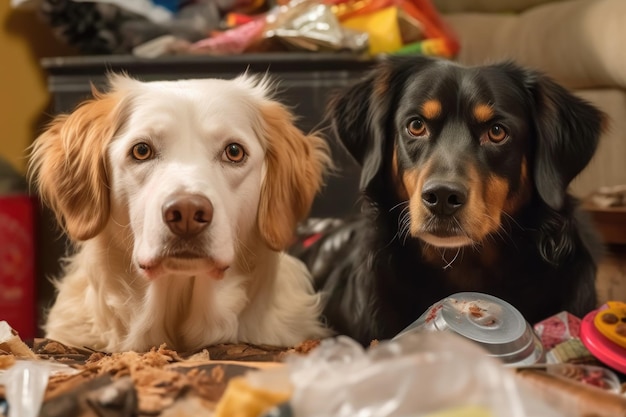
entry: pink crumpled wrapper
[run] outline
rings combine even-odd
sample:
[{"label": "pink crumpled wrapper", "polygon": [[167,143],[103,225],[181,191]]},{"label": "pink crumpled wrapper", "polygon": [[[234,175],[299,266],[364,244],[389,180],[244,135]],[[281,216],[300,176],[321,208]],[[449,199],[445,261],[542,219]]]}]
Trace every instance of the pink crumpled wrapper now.
[{"label": "pink crumpled wrapper", "polygon": [[539,322],[534,325],[534,330],[539,337],[545,349],[550,350],[561,343],[574,338],[578,338],[580,329],[581,319],[565,311],[559,313]]}]

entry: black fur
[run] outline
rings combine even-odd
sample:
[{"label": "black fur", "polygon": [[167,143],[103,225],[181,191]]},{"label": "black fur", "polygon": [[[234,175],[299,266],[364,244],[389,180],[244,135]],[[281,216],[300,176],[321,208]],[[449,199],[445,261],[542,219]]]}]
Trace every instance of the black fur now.
[{"label": "black fur", "polygon": [[[596,307],[595,278],[597,257],[601,246],[576,200],[566,192],[570,182],[588,163],[596,150],[605,115],[543,75],[509,63],[469,68],[447,61],[421,57],[386,58],[371,74],[332,100],[328,113],[335,135],[362,168],[361,185],[364,197],[360,214],[313,244],[302,256],[314,275],[317,288],[325,294],[325,319],[338,333],[346,334],[367,345],[372,339],[389,339],[421,315],[431,304],[458,291],[478,291],[501,297],[516,306],[531,324],[565,309],[579,317]],[[446,202],[459,211],[437,215],[420,205],[434,206],[427,188],[434,184],[461,188]],[[458,247],[438,247],[439,240],[454,235],[472,237],[470,244]],[[413,226],[425,232],[430,244],[406,229],[406,222],[419,214],[423,218]],[[427,126],[427,135],[414,137],[406,127],[417,118]],[[442,106],[436,117],[423,117],[424,102],[430,100]],[[478,230],[497,216],[497,224],[482,237]],[[485,121],[476,106],[482,103],[492,110]],[[503,128],[508,136],[501,142],[492,141]]]}]

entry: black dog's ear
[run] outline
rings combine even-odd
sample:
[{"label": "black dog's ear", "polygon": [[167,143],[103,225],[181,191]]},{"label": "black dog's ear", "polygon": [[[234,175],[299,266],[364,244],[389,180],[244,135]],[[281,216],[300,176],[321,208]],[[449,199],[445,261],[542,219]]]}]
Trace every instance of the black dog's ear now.
[{"label": "black dog's ear", "polygon": [[[355,160],[362,167],[360,187],[363,191],[368,186],[379,170],[382,160],[382,151],[384,136],[380,126],[382,120],[374,120],[373,116],[375,103],[379,98],[384,100],[384,96],[375,98],[378,94],[374,91],[383,81],[378,81],[382,75],[382,68],[379,67],[345,91],[334,96],[329,103],[327,114],[334,135]],[[382,116],[377,114],[376,119]]]},{"label": "black dog's ear", "polygon": [[371,189],[381,171],[388,140],[392,140],[395,133],[390,130],[390,120],[400,93],[407,78],[428,63],[433,62],[433,58],[421,57],[387,57],[382,61],[362,79],[343,92],[336,95],[330,100],[326,115],[335,136],[362,168],[360,184],[361,190]]},{"label": "black dog's ear", "polygon": [[587,166],[594,154],[598,145],[600,135],[606,123],[607,115],[587,102],[575,96],[543,74],[528,74],[528,78],[536,105],[537,137],[534,171],[535,185],[540,196],[551,208],[558,210],[562,208],[567,189],[571,181]]}]

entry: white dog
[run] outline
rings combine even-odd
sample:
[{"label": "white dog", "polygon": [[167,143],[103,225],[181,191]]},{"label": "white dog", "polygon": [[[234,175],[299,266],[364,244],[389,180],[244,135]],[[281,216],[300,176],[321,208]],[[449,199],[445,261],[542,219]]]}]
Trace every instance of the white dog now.
[{"label": "white dog", "polygon": [[67,344],[108,351],[145,350],[163,343],[185,352],[216,343],[238,342],[292,346],[308,338],[318,338],[329,334],[319,321],[320,305],[304,265],[281,251],[290,243],[297,222],[307,215],[330,161],[325,140],[314,135],[306,136],[293,125],[293,115],[270,96],[268,78],[259,79],[245,74],[233,80],[208,79],[149,82],[141,82],[122,75],[109,76],[110,91],[102,94],[94,89],[94,99],[81,104],[72,114],[58,116],[33,145],[29,172],[41,199],[51,207],[71,239],[76,243],[75,253],[68,258],[63,275],[57,282],[58,295],[45,323],[46,336]]}]

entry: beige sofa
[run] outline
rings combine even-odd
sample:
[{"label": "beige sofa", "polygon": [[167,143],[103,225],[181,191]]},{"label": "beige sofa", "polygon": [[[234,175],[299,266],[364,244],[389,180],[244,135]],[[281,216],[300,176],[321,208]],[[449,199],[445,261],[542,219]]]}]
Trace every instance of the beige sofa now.
[{"label": "beige sofa", "polygon": [[610,116],[610,128],[603,136],[598,152],[590,165],[573,183],[571,189],[574,194],[583,197],[601,186],[626,184],[626,0],[434,0],[435,5],[458,36],[461,44],[458,61],[467,64],[479,64],[508,59],[541,70],[582,97],[597,105]]}]

